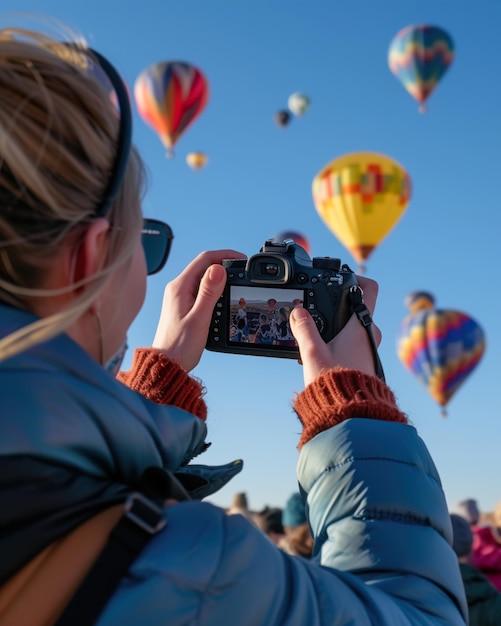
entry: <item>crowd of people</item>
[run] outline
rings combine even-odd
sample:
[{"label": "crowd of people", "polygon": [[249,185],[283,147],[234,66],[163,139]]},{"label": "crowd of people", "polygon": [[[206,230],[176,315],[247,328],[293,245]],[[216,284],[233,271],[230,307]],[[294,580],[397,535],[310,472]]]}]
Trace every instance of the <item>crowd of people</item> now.
[{"label": "crowd of people", "polygon": [[501,501],[493,512],[481,513],[476,499],[470,498],[457,503],[451,513],[451,520],[453,528],[453,548],[458,558],[462,578],[465,588],[469,611],[469,626],[493,626],[501,624]]},{"label": "crowd of people", "polygon": [[288,554],[302,557],[306,559],[311,558],[313,547],[313,538],[309,526],[304,502],[299,492],[292,493],[286,502],[283,508],[278,506],[265,506],[261,511],[254,511],[250,509],[246,493],[236,493],[231,504],[226,512],[230,515],[240,514],[252,522],[279,548]]},{"label": "crowd of people", "polygon": [[289,315],[290,330],[299,347],[304,385],[292,404],[300,424],[297,492],[281,513],[265,511],[259,516],[266,533],[244,515],[233,515],[205,501],[243,468],[239,461],[211,467],[198,462],[210,443],[203,383],[191,374],[203,355],[214,308],[227,282],[223,259],[245,259],[245,254],[229,249],[201,252],[166,289],[152,346],[135,348],[130,371],[120,371],[128,330],[144,303],[147,275],[161,270],[169,255],[173,232],[166,223],[144,218],[141,203],[145,164],[132,144],[130,99],[119,71],[80,37],[62,41],[60,28],[53,37],[43,30],[0,28],[0,552],[0,622],[6,625],[182,626],[186,624],[256,626],[372,626],[465,626],[469,610],[453,541],[452,525],[440,479],[426,446],[378,371],[379,328],[372,321],[378,290],[377,282],[360,276],[352,316],[336,336],[325,344],[308,309],[294,306]]}]

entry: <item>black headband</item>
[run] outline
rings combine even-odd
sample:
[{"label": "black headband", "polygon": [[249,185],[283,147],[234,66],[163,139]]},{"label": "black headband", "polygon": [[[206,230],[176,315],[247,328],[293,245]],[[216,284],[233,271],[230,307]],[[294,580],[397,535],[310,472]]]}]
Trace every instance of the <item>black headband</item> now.
[{"label": "black headband", "polygon": [[117,143],[115,160],[107,186],[100,203],[97,208],[95,213],[96,217],[105,217],[111,205],[116,198],[123,181],[124,176],[130,153],[132,138],[132,115],[129,96],[122,78],[118,72],[110,62],[103,56],[93,49],[87,50],[95,57],[111,82],[118,101],[120,117],[118,139]]}]

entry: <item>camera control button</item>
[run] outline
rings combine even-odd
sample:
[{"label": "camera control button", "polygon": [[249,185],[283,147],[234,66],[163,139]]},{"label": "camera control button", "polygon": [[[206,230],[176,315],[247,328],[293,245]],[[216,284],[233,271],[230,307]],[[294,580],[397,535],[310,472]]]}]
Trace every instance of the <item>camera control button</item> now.
[{"label": "camera control button", "polygon": [[320,333],[324,333],[323,332],[325,328],[325,323],[323,317],[317,313],[313,313],[312,316],[318,329]]},{"label": "camera control button", "polygon": [[308,276],[304,273],[298,273],[296,277],[297,282],[301,284],[303,284],[307,282],[308,280]]},{"label": "camera control button", "polygon": [[312,277],[311,281],[312,283],[316,283],[318,282],[318,278],[316,277]]}]

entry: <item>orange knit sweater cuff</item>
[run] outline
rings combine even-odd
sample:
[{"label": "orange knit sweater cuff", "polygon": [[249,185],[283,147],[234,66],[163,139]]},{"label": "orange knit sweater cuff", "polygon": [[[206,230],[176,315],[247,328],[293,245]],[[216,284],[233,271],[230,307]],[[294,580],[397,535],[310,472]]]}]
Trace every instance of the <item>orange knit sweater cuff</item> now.
[{"label": "orange knit sweater cuff", "polygon": [[294,409],[303,425],[303,429],[298,446],[299,450],[307,442],[321,432],[351,418],[368,418],[407,423],[407,417],[398,409],[393,393],[385,383],[375,376],[370,376],[359,371],[340,368],[336,368],[327,371],[306,387],[304,391],[297,396],[294,403]]},{"label": "orange knit sweater cuff", "polygon": [[134,351],[132,366],[128,372],[121,371],[117,376],[118,380],[157,404],[172,405],[187,411],[205,421],[207,415],[207,407],[203,397],[205,390],[201,383],[194,378],[189,376],[186,371],[160,351],[152,348],[141,348]]}]

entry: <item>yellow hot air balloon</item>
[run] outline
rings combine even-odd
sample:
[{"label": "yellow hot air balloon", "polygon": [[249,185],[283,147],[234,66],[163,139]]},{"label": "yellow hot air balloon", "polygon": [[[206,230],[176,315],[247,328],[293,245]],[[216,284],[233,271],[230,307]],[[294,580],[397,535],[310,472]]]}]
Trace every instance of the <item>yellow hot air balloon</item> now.
[{"label": "yellow hot air balloon", "polygon": [[360,266],[359,271],[364,272],[364,263],[402,216],[409,202],[411,185],[409,176],[401,165],[389,157],[376,153],[352,153],[337,158],[324,167],[314,178],[312,188],[314,205],[325,224],[349,251]]},{"label": "yellow hot air balloon", "polygon": [[208,158],[206,154],[202,152],[191,152],[186,157],[186,162],[191,168],[195,170],[200,170],[207,164]]}]

